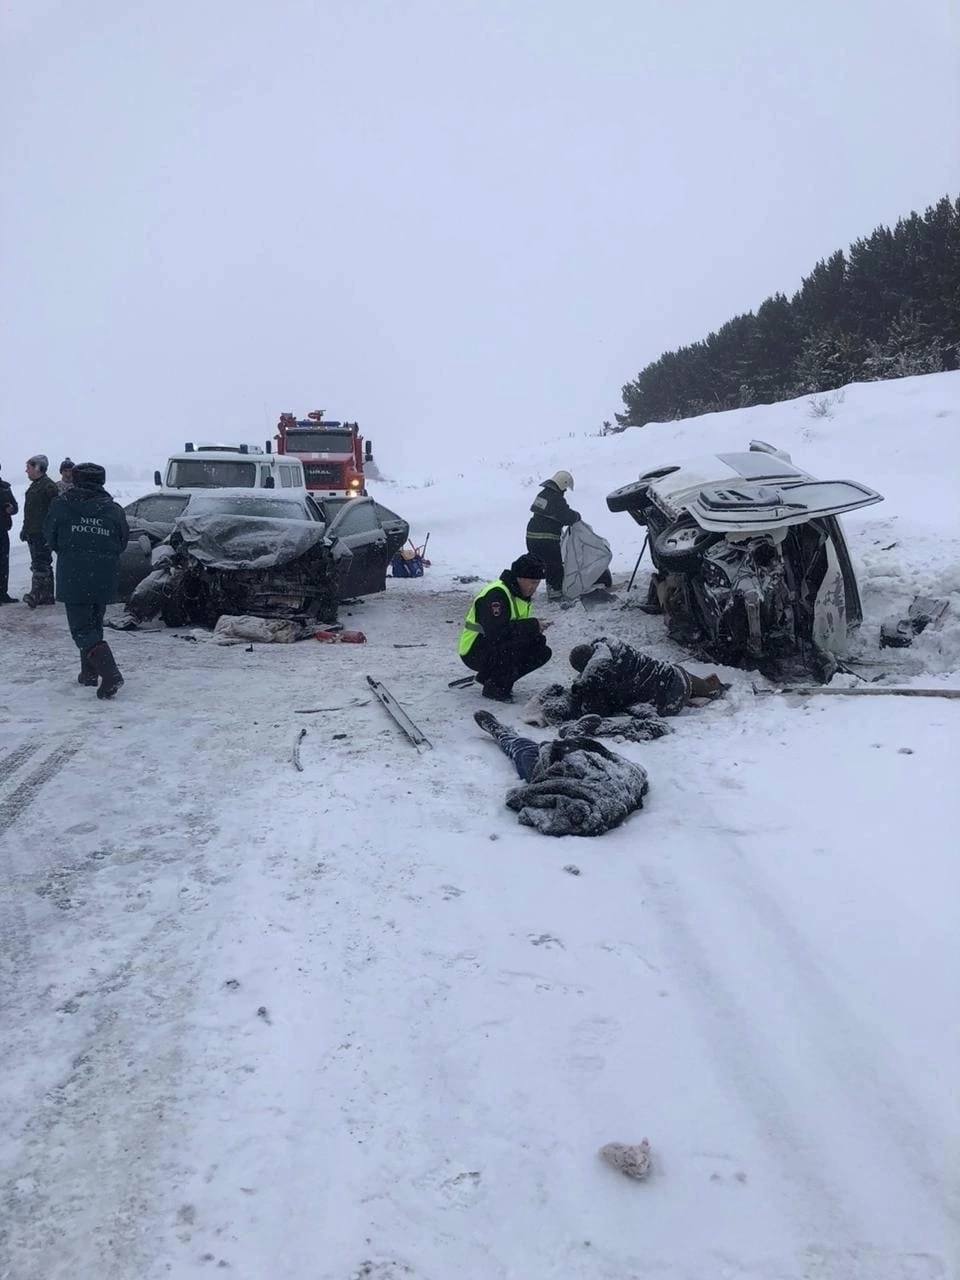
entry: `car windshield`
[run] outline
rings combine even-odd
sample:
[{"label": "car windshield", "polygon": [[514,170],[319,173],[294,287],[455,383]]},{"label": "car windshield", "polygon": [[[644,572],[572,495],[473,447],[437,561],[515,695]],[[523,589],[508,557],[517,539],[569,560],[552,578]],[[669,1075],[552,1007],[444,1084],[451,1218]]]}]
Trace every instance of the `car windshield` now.
[{"label": "car windshield", "polygon": [[131,504],[126,508],[128,514],[136,519],[161,523],[173,523],[186,507],[189,500],[189,496],[163,495],[150,495]]},{"label": "car windshield", "polygon": [[259,491],[251,494],[221,495],[212,494],[195,495],[190,499],[188,515],[219,515],[223,514],[282,519],[305,520],[314,518],[309,511],[305,502],[285,497],[271,497]]},{"label": "car windshield", "polygon": [[353,450],[353,434],[347,431],[321,431],[297,430],[288,432],[286,436],[286,448],[288,453],[350,454]]},{"label": "car windshield", "polygon": [[168,468],[167,485],[171,488],[253,488],[256,483],[256,463],[219,459],[173,459]]}]

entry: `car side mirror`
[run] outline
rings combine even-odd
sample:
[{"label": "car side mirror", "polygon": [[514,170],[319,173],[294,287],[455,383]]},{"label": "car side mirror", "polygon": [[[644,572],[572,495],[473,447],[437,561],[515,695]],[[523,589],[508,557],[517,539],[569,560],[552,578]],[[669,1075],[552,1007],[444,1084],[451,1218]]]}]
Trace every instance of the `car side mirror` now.
[{"label": "car side mirror", "polygon": [[154,483],[157,488],[162,486],[161,474],[159,470],[154,470]]}]

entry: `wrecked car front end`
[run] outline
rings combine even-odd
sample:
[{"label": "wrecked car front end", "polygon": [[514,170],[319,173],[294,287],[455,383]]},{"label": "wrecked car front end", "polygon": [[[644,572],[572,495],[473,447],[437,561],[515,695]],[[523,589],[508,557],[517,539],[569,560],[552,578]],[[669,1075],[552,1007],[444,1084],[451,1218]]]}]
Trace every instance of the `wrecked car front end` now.
[{"label": "wrecked car front end", "polygon": [[137,623],[158,616],[169,626],[196,625],[212,627],[222,615],[246,615],[313,620],[326,624],[336,622],[340,587],[347,574],[353,555],[347,547],[327,535],[322,523],[249,516],[213,515],[180,518],[167,542],[154,549],[151,571],[131,594],[126,611]]}]

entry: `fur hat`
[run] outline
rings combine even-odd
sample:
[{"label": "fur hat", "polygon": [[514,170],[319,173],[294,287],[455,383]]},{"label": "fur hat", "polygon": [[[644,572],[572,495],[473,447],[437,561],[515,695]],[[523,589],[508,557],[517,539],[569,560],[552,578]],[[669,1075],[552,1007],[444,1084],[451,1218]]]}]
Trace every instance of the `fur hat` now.
[{"label": "fur hat", "polygon": [[552,481],[556,484],[561,491],[574,490],[574,480],[571,474],[565,470],[560,470],[551,477]]},{"label": "fur hat", "polygon": [[92,488],[101,487],[105,484],[106,474],[105,469],[97,463],[86,462],[74,465],[73,480],[75,485],[82,488]]},{"label": "fur hat", "polygon": [[62,460],[59,466],[59,471],[61,474],[66,470],[72,470],[75,465],[69,456]]},{"label": "fur hat", "polygon": [[546,573],[544,564],[539,558],[529,553],[525,553],[519,557],[511,564],[510,569],[515,577],[539,581],[545,578]]}]

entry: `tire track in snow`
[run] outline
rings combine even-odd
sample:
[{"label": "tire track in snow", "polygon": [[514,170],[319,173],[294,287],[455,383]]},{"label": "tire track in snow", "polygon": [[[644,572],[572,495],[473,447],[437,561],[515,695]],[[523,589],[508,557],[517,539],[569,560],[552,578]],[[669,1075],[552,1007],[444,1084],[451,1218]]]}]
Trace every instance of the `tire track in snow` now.
[{"label": "tire track in snow", "polygon": [[[80,742],[65,743],[57,748],[0,804],[0,835],[3,835],[32,803],[42,786],[52,779],[77,752],[81,746]],[[9,763],[9,759],[3,763]]]},{"label": "tire track in snow", "polygon": [[728,856],[709,860],[711,872],[724,886],[723,900],[744,905],[752,915],[751,936],[764,938],[768,954],[782,958],[782,970],[795,978],[796,1002],[791,1011],[811,1053],[819,1060],[824,1076],[835,1079],[838,1093],[843,1095],[848,1113],[863,1118],[863,1138],[875,1144],[880,1158],[893,1146],[924,1194],[948,1218],[957,1224],[957,1205],[951,1205],[942,1171],[925,1135],[938,1133],[939,1119],[926,1111],[890,1058],[882,1038],[863,1021],[843,995],[776,894],[760,860],[746,855],[739,842],[717,825],[717,816],[702,795],[684,793],[686,813],[718,837]]},{"label": "tire track in snow", "polygon": [[[684,844],[684,863],[671,860],[664,866],[670,883],[662,884],[658,866],[647,863],[640,872],[665,924],[663,947],[690,976],[689,995],[705,1008],[696,1026],[713,1044],[716,1064],[735,1089],[789,1183],[802,1176],[811,1196],[818,1195],[823,1217],[849,1240],[871,1235],[870,1193],[855,1169],[882,1168],[894,1150],[906,1176],[903,1220],[913,1219],[921,1237],[944,1237],[956,1216],[930,1136],[938,1133],[938,1122],[912,1093],[883,1037],[858,1018],[765,875],[761,857],[752,858],[733,832],[724,829],[706,797],[681,787],[684,826],[710,835]],[[716,962],[709,947],[712,938],[731,940]],[[796,1206],[811,1221],[817,1202],[812,1199]],[[770,1003],[763,992],[765,983],[779,991],[779,1000]],[[738,967],[744,976],[744,992],[734,989]],[[758,1013],[772,1017],[768,1025],[758,1026]],[[811,1099],[810,1081],[816,1081],[817,1102]]]},{"label": "tire track in snow", "polygon": [[[18,972],[22,971],[30,950],[30,934],[26,923],[22,898],[22,885],[18,884],[13,870],[15,855],[11,850],[4,857],[0,867],[0,959],[5,986],[8,992]],[[44,785],[55,777],[80,748],[81,741],[72,741],[59,746],[0,803],[0,840],[32,803]],[[28,743],[14,750],[0,764],[0,783],[9,780],[22,765],[41,749],[41,743]]]},{"label": "tire track in snow", "polygon": [[739,1099],[746,1116],[754,1122],[760,1142],[770,1151],[772,1162],[782,1162],[785,1151],[794,1156],[785,1176],[787,1183],[800,1181],[807,1193],[803,1206],[808,1218],[807,1228],[814,1236],[823,1234],[827,1225],[836,1238],[855,1239],[864,1235],[863,1224],[853,1221],[840,1206],[845,1202],[840,1188],[829,1181],[824,1172],[825,1162],[810,1148],[802,1118],[794,1115],[790,1100],[769,1073],[764,1073],[758,1065],[776,1060],[776,1053],[756,1029],[749,1011],[726,984],[692,924],[676,890],[663,886],[650,864],[640,864],[638,873],[663,925],[661,947],[678,973],[688,975],[687,994],[702,1007],[702,1016],[697,1019],[697,1031],[713,1045],[713,1061]]},{"label": "tire track in snow", "polygon": [[40,743],[27,743],[14,750],[0,761],[0,784],[4,783],[8,778],[18,770],[20,766],[40,749]]}]

